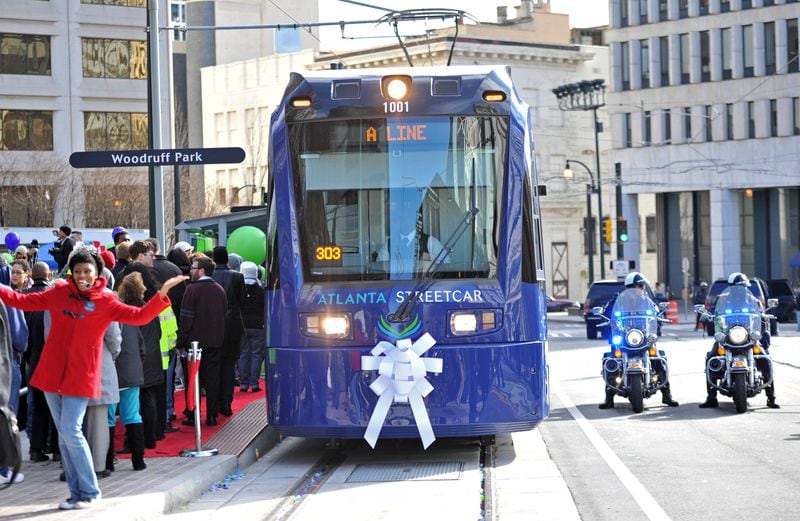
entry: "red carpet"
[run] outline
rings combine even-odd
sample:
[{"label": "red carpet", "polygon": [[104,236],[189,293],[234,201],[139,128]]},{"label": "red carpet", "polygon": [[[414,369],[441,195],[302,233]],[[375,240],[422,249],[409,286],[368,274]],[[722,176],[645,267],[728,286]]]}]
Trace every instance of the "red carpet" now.
[{"label": "red carpet", "polygon": [[[180,431],[166,434],[164,439],[157,442],[156,449],[145,449],[145,458],[164,457],[176,457],[183,449],[195,449],[196,441],[194,427],[182,425],[181,422],[184,418],[182,414],[184,403],[184,391],[176,391],[174,398],[177,420],[173,422],[174,426],[179,427]],[[261,392],[240,392],[238,385],[234,391],[234,399],[232,405],[232,410],[235,415],[253,401],[260,400],[266,405],[265,385],[261,379]],[[218,419],[218,425],[210,427],[205,424],[205,399],[201,398],[201,439],[203,444],[224,426],[231,418],[219,414]],[[115,433],[115,449],[119,450],[123,446],[125,429],[120,423],[118,418]],[[121,458],[130,458],[130,453],[117,455]]]}]

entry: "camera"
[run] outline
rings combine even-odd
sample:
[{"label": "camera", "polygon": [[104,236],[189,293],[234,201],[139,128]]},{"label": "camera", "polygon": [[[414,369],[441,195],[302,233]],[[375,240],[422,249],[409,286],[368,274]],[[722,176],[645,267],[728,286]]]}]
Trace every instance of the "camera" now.
[{"label": "camera", "polygon": [[60,248],[52,248],[48,249],[48,253],[52,256],[58,253],[59,249]]}]

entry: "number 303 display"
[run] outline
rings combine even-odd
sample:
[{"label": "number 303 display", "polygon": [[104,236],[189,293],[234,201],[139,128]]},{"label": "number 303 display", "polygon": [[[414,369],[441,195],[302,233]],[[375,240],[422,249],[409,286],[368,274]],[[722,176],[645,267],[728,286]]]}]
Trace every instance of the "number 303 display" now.
[{"label": "number 303 display", "polygon": [[341,259],[342,252],[340,246],[320,246],[316,248],[316,259],[328,261],[333,260],[337,261]]}]

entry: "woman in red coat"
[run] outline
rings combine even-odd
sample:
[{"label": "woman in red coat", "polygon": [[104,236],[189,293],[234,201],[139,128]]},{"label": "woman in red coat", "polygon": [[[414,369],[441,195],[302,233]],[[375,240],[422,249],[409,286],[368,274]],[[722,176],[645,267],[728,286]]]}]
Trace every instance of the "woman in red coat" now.
[{"label": "woman in red coat", "polygon": [[30,383],[44,393],[58,431],[63,465],[71,497],[59,504],[59,508],[67,510],[90,508],[101,495],[93,466],[90,450],[81,430],[84,415],[89,398],[99,398],[103,334],[112,321],[136,325],[145,325],[171,304],[166,294],[172,287],[186,280],[186,276],[177,276],[166,281],[156,295],[144,306],[140,308],[123,304],[111,291],[105,291],[107,282],[101,275],[104,262],[96,253],[87,249],[79,249],[68,260],[71,277],[47,292],[21,294],[0,286],[0,299],[7,305],[26,311],[49,310],[51,317],[51,329],[42,351],[41,357]]}]

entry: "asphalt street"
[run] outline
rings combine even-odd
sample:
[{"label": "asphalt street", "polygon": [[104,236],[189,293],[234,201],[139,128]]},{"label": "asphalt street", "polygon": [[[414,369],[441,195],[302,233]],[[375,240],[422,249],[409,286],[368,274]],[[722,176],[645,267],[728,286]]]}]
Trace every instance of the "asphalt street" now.
[{"label": "asphalt street", "polygon": [[800,410],[800,338],[793,324],[782,324],[782,334],[773,340],[776,363],[776,389],[780,410],[766,409],[764,393],[749,400],[749,411],[738,415],[730,398],[720,397],[719,409],[701,409],[697,406],[705,399],[704,358],[712,340],[684,324],[666,326],[659,344],[669,357],[673,395],[681,404],[676,409],[662,405],[659,394],[645,401],[645,412],[634,415],[628,402],[618,396],[615,409],[601,410],[597,407],[604,397],[599,361],[607,345],[604,340],[586,340],[583,323],[573,317],[557,317],[550,321],[551,417],[539,427],[552,457],[567,482],[582,519],[607,520],[671,519],[675,520],[758,519],[796,519],[796,494],[800,487],[800,424],[798,414]]}]

